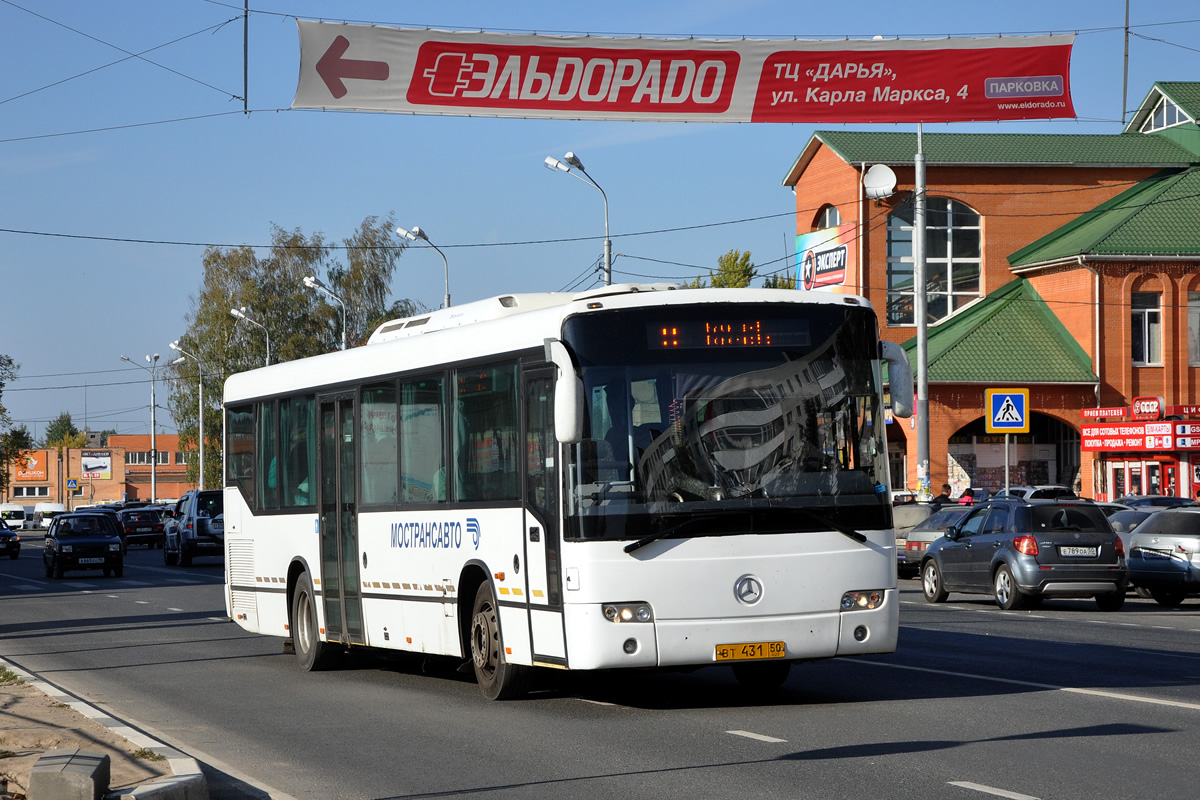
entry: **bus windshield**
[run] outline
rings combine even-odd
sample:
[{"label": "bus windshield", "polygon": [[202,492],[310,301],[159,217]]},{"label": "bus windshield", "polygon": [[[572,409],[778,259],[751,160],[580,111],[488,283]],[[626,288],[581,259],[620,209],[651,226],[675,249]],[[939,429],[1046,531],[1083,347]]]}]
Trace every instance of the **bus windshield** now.
[{"label": "bus windshield", "polygon": [[567,319],[563,336],[579,360],[584,384],[585,412],[583,441],[567,447],[566,538],[638,539],[676,529],[686,536],[890,527],[876,319],[870,308],[827,304],[777,306],[716,304],[683,308],[669,306],[593,313]]}]

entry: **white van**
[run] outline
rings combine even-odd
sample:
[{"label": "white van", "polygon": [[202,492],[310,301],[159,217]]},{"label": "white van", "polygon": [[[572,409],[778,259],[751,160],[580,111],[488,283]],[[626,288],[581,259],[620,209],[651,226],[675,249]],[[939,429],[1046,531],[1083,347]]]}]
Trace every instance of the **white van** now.
[{"label": "white van", "polygon": [[0,518],[13,530],[22,530],[25,526],[26,515],[24,506],[14,503],[2,503],[0,506]]},{"label": "white van", "polygon": [[65,505],[60,503],[40,502],[35,504],[32,524],[34,528],[43,529],[48,529],[50,524],[50,520],[56,516],[67,512]]}]

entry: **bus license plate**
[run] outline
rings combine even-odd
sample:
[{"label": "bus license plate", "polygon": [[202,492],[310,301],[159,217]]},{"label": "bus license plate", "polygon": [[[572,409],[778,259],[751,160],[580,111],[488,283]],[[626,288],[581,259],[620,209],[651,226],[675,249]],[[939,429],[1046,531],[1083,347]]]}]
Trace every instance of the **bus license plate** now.
[{"label": "bus license plate", "polygon": [[784,642],[778,641],[776,642],[761,642],[726,644],[718,644],[715,648],[715,661],[721,662],[726,661],[768,659],[786,657],[786,647]]},{"label": "bus license plate", "polygon": [[104,558],[88,557],[83,558],[79,558],[77,563],[84,564],[104,564]]},{"label": "bus license plate", "polygon": [[1067,546],[1062,546],[1059,553],[1064,557],[1095,557],[1097,554],[1097,549],[1093,547]]}]

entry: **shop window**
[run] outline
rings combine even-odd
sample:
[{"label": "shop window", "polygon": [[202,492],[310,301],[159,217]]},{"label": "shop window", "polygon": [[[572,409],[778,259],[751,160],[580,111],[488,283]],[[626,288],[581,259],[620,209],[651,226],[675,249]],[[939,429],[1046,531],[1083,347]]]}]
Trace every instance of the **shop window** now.
[{"label": "shop window", "polygon": [[1131,322],[1132,360],[1135,365],[1161,365],[1161,294],[1154,292],[1133,292],[1131,298]]},{"label": "shop window", "polygon": [[1190,365],[1200,365],[1200,292],[1188,292],[1188,356]]},{"label": "shop window", "polygon": [[[947,198],[929,197],[926,209],[926,280],[927,322],[936,322],[951,316],[967,304],[981,296],[981,223],[979,215],[963,203]],[[915,325],[914,300],[913,208],[910,203],[889,214],[887,232],[887,324],[892,325]]]}]

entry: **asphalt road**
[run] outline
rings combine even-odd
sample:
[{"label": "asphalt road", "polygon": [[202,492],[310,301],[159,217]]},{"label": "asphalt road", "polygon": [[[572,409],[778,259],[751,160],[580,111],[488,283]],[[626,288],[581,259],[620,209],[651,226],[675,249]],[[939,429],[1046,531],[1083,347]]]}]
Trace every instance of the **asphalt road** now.
[{"label": "asphalt road", "polygon": [[1089,601],[1050,601],[1037,611],[1002,612],[988,599],[954,594],[948,604],[928,606],[914,581],[902,581],[901,645],[894,655],[799,665],[779,694],[747,695],[721,667],[685,673],[546,673],[529,700],[488,704],[453,663],[416,656],[364,657],[333,673],[301,673],[278,639],[248,635],[223,617],[221,564],[199,561],[191,568],[165,567],[159,551],[131,550],[122,580],[82,572],[57,581],[43,579],[34,538],[18,561],[0,561],[0,655],[150,731],[206,763],[215,799],[278,796],[313,798],[671,798],[1021,798],[1196,797],[1196,744],[1200,737],[1200,601],[1172,611],[1132,597],[1121,612],[1102,613]]}]

